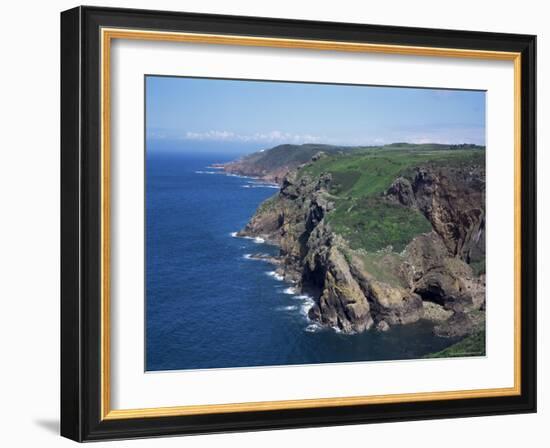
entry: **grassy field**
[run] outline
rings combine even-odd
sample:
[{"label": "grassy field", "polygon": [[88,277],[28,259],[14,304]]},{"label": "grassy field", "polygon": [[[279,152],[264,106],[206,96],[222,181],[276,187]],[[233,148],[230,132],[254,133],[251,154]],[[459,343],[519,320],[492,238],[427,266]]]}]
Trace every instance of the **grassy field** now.
[{"label": "grassy field", "polygon": [[418,145],[396,144],[378,148],[358,148],[346,153],[330,154],[300,170],[299,176],[309,175],[314,178],[323,173],[331,173],[333,179],[331,193],[335,197],[336,207],[327,218],[334,231],[341,234],[349,241],[352,248],[376,251],[391,246],[394,251],[400,252],[414,236],[431,230],[431,226],[424,216],[417,211],[400,205],[387,203],[382,196],[394,180],[401,175],[411,175],[415,168],[428,164],[460,167],[466,164],[470,165],[474,164],[485,165],[485,151],[479,148],[453,149],[440,145]]},{"label": "grassy field", "polygon": [[342,201],[334,212],[329,215],[328,220],[334,230],[346,238],[353,249],[364,249],[368,252],[386,248],[390,245],[393,251],[401,252],[414,236],[431,231],[431,225],[425,217],[419,212],[400,205],[387,203],[378,198],[368,196]]},{"label": "grassy field", "polygon": [[385,191],[391,184],[394,179],[401,174],[405,174],[416,167],[430,163],[436,165],[454,166],[458,167],[464,164],[485,164],[485,150],[439,150],[433,151],[414,149],[407,150],[399,149],[389,149],[385,148],[357,149],[347,155],[333,154],[323,158],[301,170],[301,175],[308,174],[315,177],[326,171],[332,174],[334,181],[334,193],[340,196],[359,197],[368,196]]},{"label": "grassy field", "polygon": [[471,151],[480,150],[482,147],[470,145],[413,144],[403,143],[394,143],[394,144],[383,146],[341,146],[318,144],[304,144],[300,145],[288,144],[279,145],[275,147],[256,152],[245,157],[239,162],[246,166],[253,167],[255,172],[262,171],[269,172],[278,169],[282,167],[295,168],[302,164],[310,161],[313,156],[319,152],[323,152],[340,159],[341,155],[367,154],[386,153],[396,154],[399,152],[408,153],[416,153],[427,152],[431,153],[440,152],[448,152]]},{"label": "grassy field", "polygon": [[327,154],[330,154],[353,151],[361,148],[358,147],[349,147],[318,144],[305,144],[301,145],[283,144],[270,149],[253,153],[243,158],[243,162],[252,165],[257,169],[269,171],[277,169],[285,166],[292,167],[296,167],[301,164],[308,162],[317,153],[322,151]]}]

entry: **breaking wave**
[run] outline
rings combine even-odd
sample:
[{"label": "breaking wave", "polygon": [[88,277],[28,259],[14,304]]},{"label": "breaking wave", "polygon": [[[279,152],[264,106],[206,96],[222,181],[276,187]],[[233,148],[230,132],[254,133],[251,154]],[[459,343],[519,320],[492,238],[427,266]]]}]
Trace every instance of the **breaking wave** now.
[{"label": "breaking wave", "polygon": [[279,185],[267,182],[255,181],[248,181],[246,185],[241,185],[242,188],[266,188],[279,189]]},{"label": "breaking wave", "polygon": [[268,271],[270,272],[266,272],[266,276],[267,275],[279,281],[283,281],[284,279],[284,277],[276,272],[277,271]]},{"label": "breaking wave", "polygon": [[245,235],[239,235],[238,232],[231,232],[230,235],[231,237],[236,238],[241,238],[246,239],[253,240],[253,242],[257,244],[261,244],[265,243],[265,239],[260,237],[253,237]]},{"label": "breaking wave", "polygon": [[293,311],[297,309],[297,306],[293,305],[287,305],[289,306],[285,306],[277,307],[276,310],[281,311]]},{"label": "breaking wave", "polygon": [[302,294],[300,295],[296,295],[295,298],[302,301],[300,308],[301,313],[306,317],[308,317],[308,313],[309,311],[315,303],[314,299],[310,296],[306,294]]},{"label": "breaking wave", "polygon": [[313,333],[322,330],[322,328],[319,324],[315,323],[310,323],[312,324],[307,325],[305,329],[306,333],[307,332]]}]

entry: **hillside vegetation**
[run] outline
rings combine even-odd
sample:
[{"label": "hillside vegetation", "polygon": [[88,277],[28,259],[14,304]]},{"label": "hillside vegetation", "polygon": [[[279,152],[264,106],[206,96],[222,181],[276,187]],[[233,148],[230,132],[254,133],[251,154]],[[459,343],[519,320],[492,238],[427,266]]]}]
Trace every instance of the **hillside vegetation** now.
[{"label": "hillside vegetation", "polygon": [[483,330],[465,338],[459,342],[441,351],[426,356],[426,358],[441,358],[456,357],[479,356],[484,356],[486,348],[486,338],[485,331]]},{"label": "hillside vegetation", "polygon": [[259,177],[280,182],[287,172],[309,162],[315,154],[320,152],[337,157],[342,155],[365,154],[373,155],[379,152],[383,153],[389,151],[393,152],[414,153],[427,152],[471,150],[481,149],[483,148],[475,145],[410,144],[404,143],[396,143],[391,145],[379,146],[342,146],[319,144],[304,144],[300,145],[284,144],[250,154],[240,159],[224,165],[225,172]]},{"label": "hillside vegetation", "polygon": [[327,220],[336,232],[344,236],[350,243],[353,248],[374,251],[390,246],[399,253],[414,236],[432,230],[429,221],[417,210],[397,203],[389,204],[383,200],[384,194],[397,177],[410,175],[413,169],[425,165],[435,166],[440,165],[449,168],[459,168],[465,165],[484,165],[485,151],[478,149],[450,149],[441,145],[416,145],[407,144],[407,149],[403,149],[404,145],[356,150],[344,155],[340,153],[327,155],[299,170],[299,177],[309,176],[314,179],[323,173],[330,173],[332,181],[329,191],[334,197],[336,207],[329,215]]}]

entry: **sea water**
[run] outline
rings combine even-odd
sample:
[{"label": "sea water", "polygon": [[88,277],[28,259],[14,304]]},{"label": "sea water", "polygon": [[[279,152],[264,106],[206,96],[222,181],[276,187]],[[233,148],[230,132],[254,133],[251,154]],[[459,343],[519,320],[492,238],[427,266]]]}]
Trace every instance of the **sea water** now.
[{"label": "sea water", "polygon": [[454,341],[433,336],[431,323],[423,321],[410,325],[394,327],[384,333],[373,331],[352,335],[321,327],[308,319],[307,312],[314,302],[313,298],[296,290],[293,285],[284,282],[271,263],[252,258],[250,254],[278,255],[278,248],[267,244],[261,238],[249,239],[236,237],[236,232],[244,227],[260,203],[277,192],[276,186],[245,177],[225,175],[221,170],[212,168],[212,164],[232,160],[235,156],[200,153],[192,155],[173,152],[157,153],[149,151],[146,158],[146,370],[150,371],[370,361],[412,359],[443,349]]}]

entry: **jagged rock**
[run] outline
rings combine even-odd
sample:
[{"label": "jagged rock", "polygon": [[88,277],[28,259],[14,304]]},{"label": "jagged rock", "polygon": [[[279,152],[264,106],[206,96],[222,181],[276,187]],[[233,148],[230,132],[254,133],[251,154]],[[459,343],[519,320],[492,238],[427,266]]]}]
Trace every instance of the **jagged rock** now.
[{"label": "jagged rock", "polygon": [[394,199],[398,202],[406,206],[414,206],[416,201],[413,189],[411,182],[407,179],[403,177],[398,177],[392,184],[386,193],[389,197]]},{"label": "jagged rock", "polygon": [[265,261],[265,262],[277,265],[281,263],[281,261],[280,257],[277,257],[262,253],[253,253],[255,254],[251,254],[248,258],[255,260]]},{"label": "jagged rock", "polygon": [[426,301],[431,301],[437,304],[443,305],[445,309],[449,309],[457,311],[462,311],[473,303],[471,297],[463,288],[461,279],[455,277],[450,273],[446,271],[432,271],[427,274],[419,281],[414,290],[418,294]]},{"label": "jagged rock", "polygon": [[389,324],[385,321],[383,320],[377,323],[376,329],[381,332],[385,332],[391,329],[390,328]]},{"label": "jagged rock", "polygon": [[318,152],[312,156],[311,161],[314,162],[315,162],[321,159],[322,158],[326,157],[327,155],[324,151],[320,151]]},{"label": "jagged rock", "polygon": [[485,221],[485,214],[484,210],[485,202],[485,171],[480,169],[470,170],[458,170],[446,168],[439,168],[428,171],[426,168],[418,170],[412,184],[417,206],[431,222],[434,229],[442,238],[444,243],[452,254],[464,260],[469,261],[474,250],[480,251],[484,254],[485,248],[480,245],[484,233]]},{"label": "jagged rock", "polygon": [[371,307],[377,319],[383,319],[391,325],[413,323],[423,317],[423,306],[421,298],[416,294],[405,290],[401,288],[392,287],[384,283],[373,281],[370,285],[370,291],[369,298],[371,302]]},{"label": "jagged rock", "polygon": [[467,335],[472,333],[474,326],[473,322],[468,315],[462,312],[455,312],[449,319],[442,323],[434,327],[434,334],[441,337],[458,337]]},{"label": "jagged rock", "polygon": [[472,270],[468,264],[458,258],[449,256],[448,252],[442,240],[434,231],[429,234],[416,236],[405,250],[405,260],[401,267],[401,272],[411,289],[421,297],[423,301],[433,302],[451,310],[461,311],[466,308],[474,306],[474,293],[478,301],[480,293],[484,298],[484,291],[474,288],[475,282]]},{"label": "jagged rock", "polygon": [[420,319],[423,314],[423,307],[421,298],[416,294],[404,288],[397,286],[393,286],[383,282],[375,280],[370,276],[365,274],[365,270],[356,256],[350,266],[351,270],[367,299],[371,308],[371,313],[376,321],[384,320],[388,324],[393,325],[411,323]]},{"label": "jagged rock", "polygon": [[423,302],[423,318],[435,322],[442,322],[448,320],[455,312],[446,309],[442,306],[432,302]]},{"label": "jagged rock", "polygon": [[274,243],[278,244],[280,237],[279,230],[280,226],[279,221],[283,219],[279,211],[275,209],[254,215],[243,230],[237,232],[237,236],[244,237],[260,236],[264,239]]},{"label": "jagged rock", "polygon": [[435,231],[441,238],[451,255],[456,256],[468,262],[474,259],[482,259],[485,255],[485,170],[480,167],[476,167],[469,169],[457,169],[442,167],[433,167],[429,169],[424,167],[417,169],[410,179],[402,177],[397,178],[386,192],[387,197],[409,207],[414,207],[419,209],[431,223]]},{"label": "jagged rock", "polygon": [[414,287],[415,283],[421,279],[426,273],[438,266],[443,266],[445,257],[448,257],[448,252],[440,237],[434,231],[430,233],[416,236],[407,246],[404,253],[404,261],[401,267],[401,274],[404,278],[406,282],[410,287]]},{"label": "jagged rock", "polygon": [[351,271],[348,263],[339,248],[340,241],[332,241],[327,228],[321,225],[310,237],[308,243],[309,250],[306,262],[305,277],[316,284],[321,291],[319,299],[309,312],[309,317],[325,325],[338,328],[345,332],[361,332],[371,327],[374,322],[371,316],[369,303],[357,281]]}]

